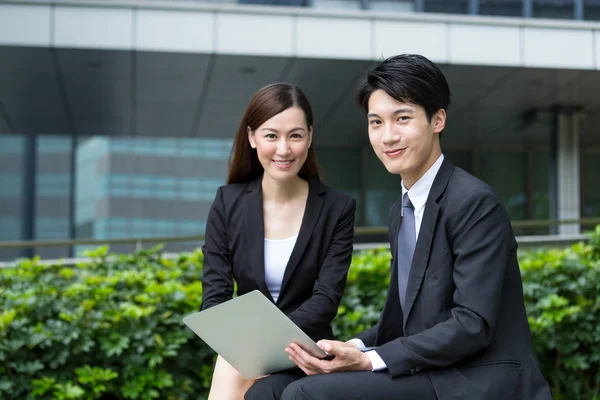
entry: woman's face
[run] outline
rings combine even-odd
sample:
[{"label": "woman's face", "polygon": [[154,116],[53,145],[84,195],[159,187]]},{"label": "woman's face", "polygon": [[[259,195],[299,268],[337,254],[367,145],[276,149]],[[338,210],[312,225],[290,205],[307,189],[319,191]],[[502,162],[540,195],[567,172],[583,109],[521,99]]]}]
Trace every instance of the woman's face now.
[{"label": "woman's face", "polygon": [[248,137],[251,147],[256,149],[259,160],[266,174],[275,180],[286,181],[296,177],[307,159],[308,151],[312,141],[312,127],[307,126],[304,111],[300,108],[295,106],[285,110],[266,121],[254,131],[248,129]]}]

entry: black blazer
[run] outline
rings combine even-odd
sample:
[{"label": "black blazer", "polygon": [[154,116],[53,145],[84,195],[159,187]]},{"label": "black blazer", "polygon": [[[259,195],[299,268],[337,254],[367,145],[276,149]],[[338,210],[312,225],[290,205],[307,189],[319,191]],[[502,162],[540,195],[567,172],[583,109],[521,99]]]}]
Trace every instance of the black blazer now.
[{"label": "black blazer", "polygon": [[[295,323],[313,339],[333,338],[331,323],[335,316],[344,291],[348,271],[352,256],[356,202],[352,197],[325,185],[317,180],[310,180],[307,202],[298,237],[285,270],[281,290],[276,305]],[[219,188],[207,220],[205,244],[202,249],[204,256],[202,310],[232,299],[235,279],[238,296],[257,289],[268,298],[273,300],[265,283],[264,256],[264,223],[261,178],[249,183],[225,185]]]},{"label": "black blazer", "polygon": [[506,210],[490,187],[464,171],[454,167],[446,158],[437,174],[427,200],[408,281],[404,315],[399,302],[397,268],[397,237],[401,220],[401,199],[391,207],[389,222],[389,238],[392,251],[391,278],[386,302],[378,324],[357,336],[368,346],[379,346],[377,352],[385,362],[391,377],[427,372],[440,400],[547,400],[552,398],[550,390],[533,354],[531,336],[524,305],[522,284],[517,257],[517,245]]}]

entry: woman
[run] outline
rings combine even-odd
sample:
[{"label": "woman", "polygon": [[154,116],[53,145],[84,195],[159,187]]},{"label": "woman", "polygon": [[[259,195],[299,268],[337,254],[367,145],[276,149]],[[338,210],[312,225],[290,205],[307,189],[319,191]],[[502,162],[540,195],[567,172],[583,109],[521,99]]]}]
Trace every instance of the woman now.
[{"label": "woman", "polygon": [[[354,199],[321,183],[313,143],[313,114],[307,98],[298,87],[277,82],[260,89],[250,101],[236,134],[232,151],[229,174],[226,185],[219,188],[207,220],[204,256],[203,297],[202,310],[232,299],[235,280],[239,295],[258,289],[314,340],[333,337],[330,323],[336,315],[343,293],[352,252],[354,218],[356,205]],[[209,400],[239,400],[255,381],[244,378],[222,358],[218,357],[213,376]],[[302,375],[275,374],[262,379],[283,386]]]}]

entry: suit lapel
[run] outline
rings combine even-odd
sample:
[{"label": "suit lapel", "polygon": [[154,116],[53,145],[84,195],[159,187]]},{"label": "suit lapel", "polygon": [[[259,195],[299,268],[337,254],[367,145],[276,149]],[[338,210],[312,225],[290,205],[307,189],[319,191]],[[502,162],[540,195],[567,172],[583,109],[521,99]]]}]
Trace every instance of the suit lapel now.
[{"label": "suit lapel", "polygon": [[404,310],[404,326],[405,326],[407,318],[414,303],[417,294],[420,288],[429,258],[432,241],[435,230],[439,212],[439,205],[430,199],[428,199],[425,206],[425,212],[422,220],[418,238],[414,253],[407,285]]},{"label": "suit lapel", "polygon": [[249,183],[248,192],[244,198],[243,202],[244,208],[245,232],[248,248],[249,260],[258,286],[263,293],[273,301],[265,281],[264,252],[264,225],[261,177]]},{"label": "suit lapel", "polygon": [[438,201],[444,192],[454,168],[454,166],[445,158],[434,180],[426,202],[425,209],[417,240],[410,271],[405,298],[404,315],[403,327],[405,328],[406,322],[421,286],[428,263],[432,242],[437,224],[440,208]]},{"label": "suit lapel", "polygon": [[323,206],[324,200],[322,195],[324,192],[322,185],[318,180],[311,179],[309,182],[309,191],[306,206],[297,240],[291,254],[284,273],[279,299],[281,299],[286,287],[289,282],[292,275],[299,263],[308,243],[309,243],[312,233],[317,223]]}]

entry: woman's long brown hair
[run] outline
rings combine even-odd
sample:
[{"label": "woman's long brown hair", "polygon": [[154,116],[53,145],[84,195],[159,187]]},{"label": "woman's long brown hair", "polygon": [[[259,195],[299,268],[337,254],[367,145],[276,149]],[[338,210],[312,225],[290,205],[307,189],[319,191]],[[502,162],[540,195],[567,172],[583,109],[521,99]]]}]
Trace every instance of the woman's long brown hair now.
[{"label": "woman's long brown hair", "polygon": [[[299,87],[285,83],[275,83],[264,87],[254,94],[246,109],[237,131],[230,157],[227,184],[249,182],[256,179],[262,175],[264,170],[258,159],[256,150],[250,146],[247,129],[254,131],[265,122],[274,116],[292,107],[296,106],[303,110],[308,129],[313,128],[313,112],[307,98]],[[307,158],[298,175],[304,179],[319,179],[319,170],[313,145],[314,139],[308,150]]]}]

